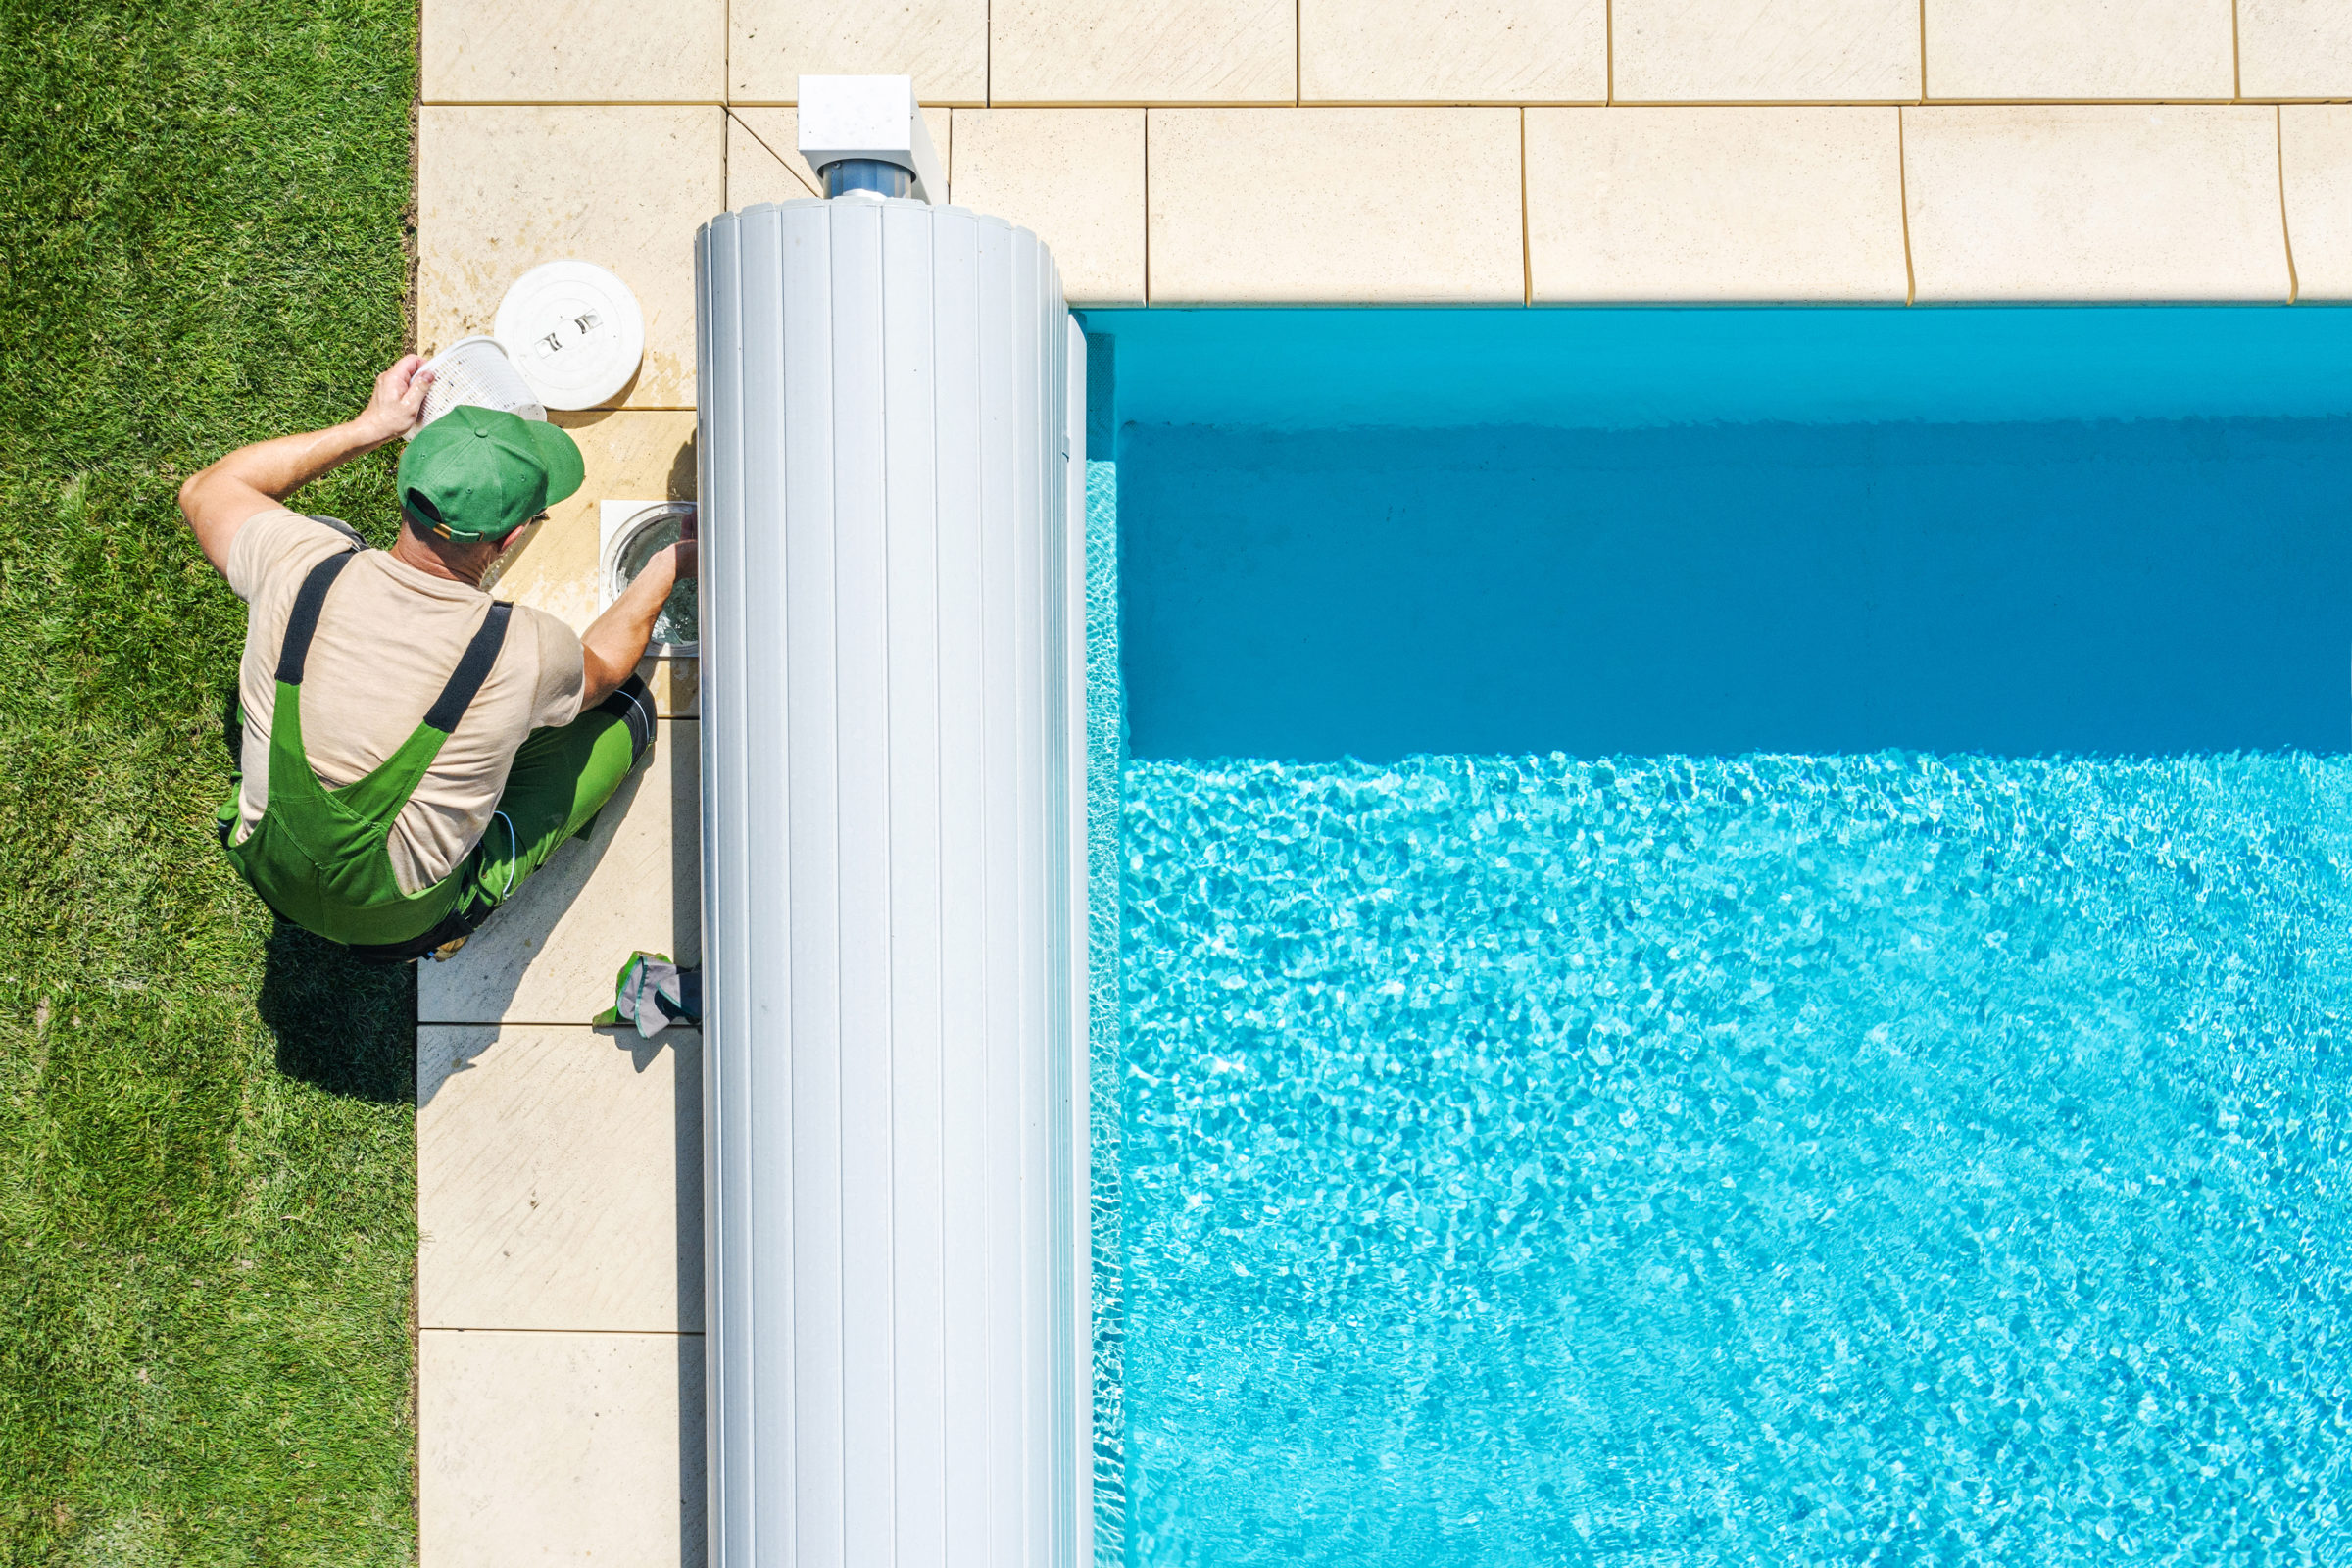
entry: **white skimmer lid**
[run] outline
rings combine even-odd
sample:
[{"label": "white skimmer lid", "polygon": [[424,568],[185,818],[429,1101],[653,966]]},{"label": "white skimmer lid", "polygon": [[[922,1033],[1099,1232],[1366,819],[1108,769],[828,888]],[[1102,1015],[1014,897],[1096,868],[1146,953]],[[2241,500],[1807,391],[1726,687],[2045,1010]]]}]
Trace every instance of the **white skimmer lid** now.
[{"label": "white skimmer lid", "polygon": [[644,349],[644,318],[630,288],[614,273],[585,261],[564,260],[537,266],[515,280],[500,303],[492,332],[542,404],[555,411],[595,408],[620,392],[637,372]]}]

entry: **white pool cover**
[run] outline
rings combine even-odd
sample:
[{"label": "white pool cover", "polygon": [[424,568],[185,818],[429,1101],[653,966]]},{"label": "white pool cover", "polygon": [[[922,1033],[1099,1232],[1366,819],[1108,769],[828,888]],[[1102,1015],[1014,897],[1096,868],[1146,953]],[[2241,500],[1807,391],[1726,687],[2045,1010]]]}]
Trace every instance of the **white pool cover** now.
[{"label": "white pool cover", "polygon": [[1076,1565],[1089,1551],[1083,514],[1084,352],[1050,254],[1031,232],[958,209],[853,196],[749,208],[714,219],[697,235],[702,579],[708,1410],[710,1563]]}]

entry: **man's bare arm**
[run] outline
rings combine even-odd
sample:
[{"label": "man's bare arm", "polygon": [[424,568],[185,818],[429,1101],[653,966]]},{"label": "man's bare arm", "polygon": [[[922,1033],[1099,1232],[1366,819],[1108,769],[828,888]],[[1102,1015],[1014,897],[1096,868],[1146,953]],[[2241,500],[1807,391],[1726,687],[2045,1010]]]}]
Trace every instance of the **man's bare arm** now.
[{"label": "man's bare arm", "polygon": [[431,377],[420,373],[422,357],[408,354],[378,376],[367,408],[354,419],[326,429],[280,437],[236,449],[192,476],[179,488],[179,506],[209,562],[225,574],[231,543],[245,521],[340,464],[410,432],[416,424]]},{"label": "man's bare arm", "polygon": [[656,554],[623,593],[581,635],[586,676],[582,710],[590,709],[619,687],[644,657],[660,611],[678,579],[697,573],[696,541],[687,538]]}]

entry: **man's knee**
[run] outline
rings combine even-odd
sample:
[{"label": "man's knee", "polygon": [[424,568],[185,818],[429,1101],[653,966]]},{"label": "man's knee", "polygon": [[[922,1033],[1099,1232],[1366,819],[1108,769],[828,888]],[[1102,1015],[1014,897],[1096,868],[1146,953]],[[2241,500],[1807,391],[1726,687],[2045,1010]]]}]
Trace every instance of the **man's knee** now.
[{"label": "man's knee", "polygon": [[631,748],[631,767],[643,760],[654,740],[655,704],[641,676],[632,673],[621,685],[596,706],[594,711],[611,715],[621,720],[628,732]]}]

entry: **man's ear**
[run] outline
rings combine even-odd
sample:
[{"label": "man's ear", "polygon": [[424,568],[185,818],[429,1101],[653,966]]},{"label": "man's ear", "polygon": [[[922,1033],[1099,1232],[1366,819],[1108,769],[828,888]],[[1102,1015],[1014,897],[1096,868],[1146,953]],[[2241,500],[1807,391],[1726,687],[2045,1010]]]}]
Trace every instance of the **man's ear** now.
[{"label": "man's ear", "polygon": [[525,523],[517,526],[496,540],[496,551],[503,553],[512,546],[529,524]]}]

